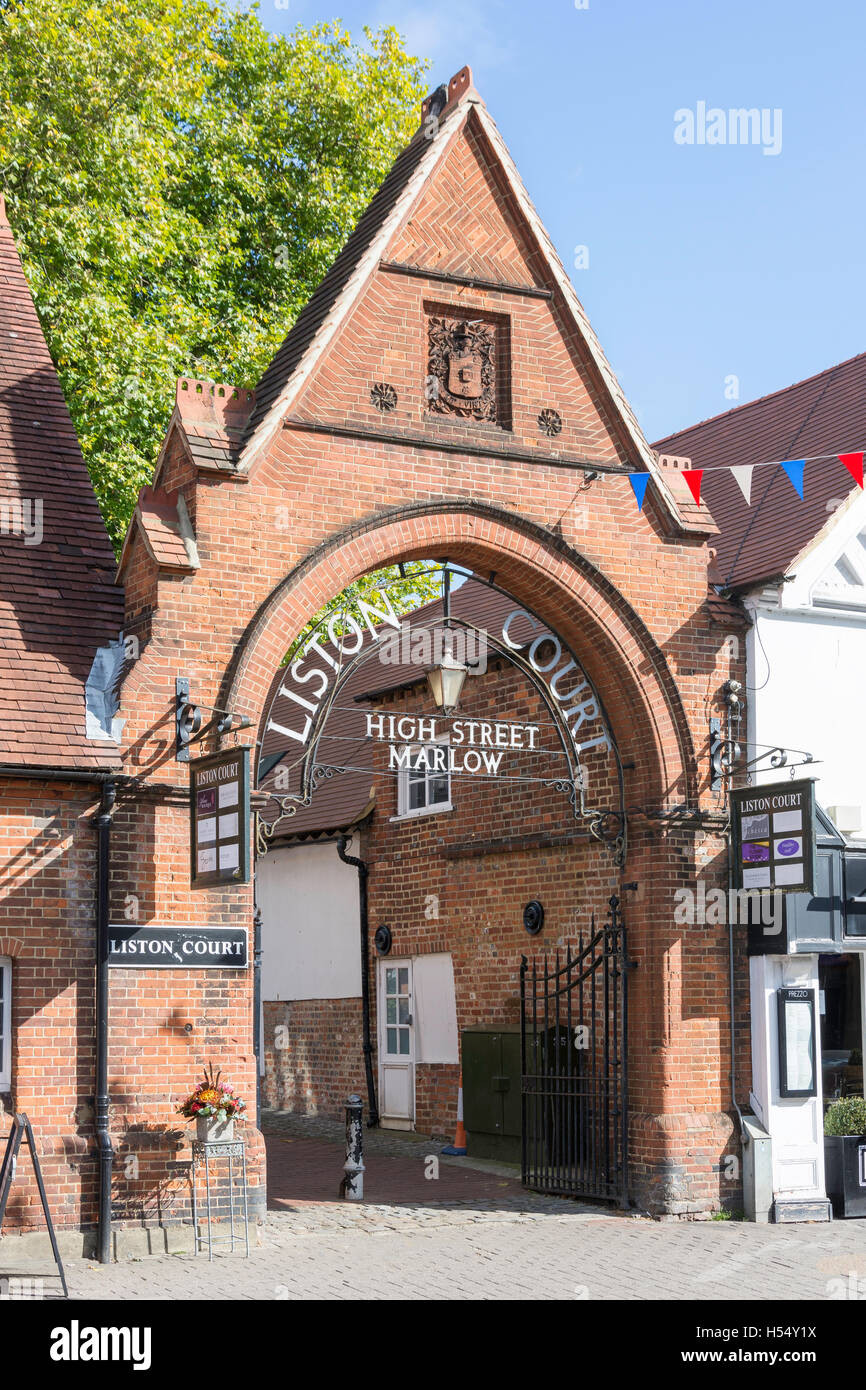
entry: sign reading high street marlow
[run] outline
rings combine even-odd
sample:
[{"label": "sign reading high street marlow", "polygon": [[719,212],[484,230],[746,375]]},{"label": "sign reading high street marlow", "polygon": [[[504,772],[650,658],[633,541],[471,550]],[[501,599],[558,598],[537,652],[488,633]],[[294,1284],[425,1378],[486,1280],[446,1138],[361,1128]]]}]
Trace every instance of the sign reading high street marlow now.
[{"label": "sign reading high street marlow", "polygon": [[[434,717],[367,713],[366,717],[366,737],[389,742],[389,770],[427,770],[437,772],[460,772],[496,776],[506,750],[537,750],[539,725],[463,718],[440,721]],[[435,741],[446,736],[449,740],[448,744]]]}]

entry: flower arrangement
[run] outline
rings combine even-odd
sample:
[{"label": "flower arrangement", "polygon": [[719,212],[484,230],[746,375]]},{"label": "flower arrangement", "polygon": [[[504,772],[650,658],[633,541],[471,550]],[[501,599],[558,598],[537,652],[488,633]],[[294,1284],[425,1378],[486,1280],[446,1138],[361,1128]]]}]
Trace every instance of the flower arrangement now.
[{"label": "flower arrangement", "polygon": [[235,1093],[230,1083],[221,1080],[221,1071],[214,1072],[213,1063],[208,1063],[204,1070],[203,1079],[177,1110],[180,1114],[189,1119],[205,1119],[216,1117],[223,1119],[232,1119],[246,1109],[246,1102]]}]

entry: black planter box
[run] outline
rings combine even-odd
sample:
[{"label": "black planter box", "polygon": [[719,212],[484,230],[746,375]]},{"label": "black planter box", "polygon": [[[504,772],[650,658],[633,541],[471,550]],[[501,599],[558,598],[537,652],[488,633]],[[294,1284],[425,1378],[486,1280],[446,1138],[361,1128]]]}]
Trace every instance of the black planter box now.
[{"label": "black planter box", "polygon": [[836,1216],[846,1218],[866,1218],[866,1136],[824,1136],[826,1190]]}]

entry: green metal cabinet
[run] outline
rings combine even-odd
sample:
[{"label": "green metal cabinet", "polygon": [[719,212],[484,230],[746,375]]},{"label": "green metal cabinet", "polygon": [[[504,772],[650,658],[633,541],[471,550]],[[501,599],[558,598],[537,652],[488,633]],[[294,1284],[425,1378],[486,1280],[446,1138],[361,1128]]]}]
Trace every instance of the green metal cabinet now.
[{"label": "green metal cabinet", "polygon": [[477,1026],[465,1029],[462,1034],[462,1060],[464,1115],[468,1151],[471,1155],[511,1162],[521,1162],[521,1061],[519,1024],[499,1026]]}]

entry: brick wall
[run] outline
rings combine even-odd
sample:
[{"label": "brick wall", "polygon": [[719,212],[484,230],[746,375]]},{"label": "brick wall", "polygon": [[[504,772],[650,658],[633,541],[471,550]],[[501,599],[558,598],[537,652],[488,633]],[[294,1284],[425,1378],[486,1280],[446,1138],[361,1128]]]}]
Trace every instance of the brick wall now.
[{"label": "brick wall", "polygon": [[[707,536],[680,527],[651,491],[640,514],[627,478],[604,475],[590,484],[555,454],[639,464],[626,426],[559,290],[549,299],[426,281],[372,267],[363,292],[285,413],[291,415],[237,477],[200,472],[176,427],[165,451],[159,483],[182,492],[195,530],[201,568],[186,575],[161,569],[138,532],[131,538],[124,571],[128,630],[142,645],[122,688],[123,754],[130,783],[116,814],[111,887],[114,918],[134,894],[144,923],[252,924],[252,887],[190,891],[186,773],[174,758],[174,682],[186,675],[196,702],[247,713],[254,725],[240,738],[256,743],[270,684],[293,638],[322,606],[361,573],[401,559],[450,556],[532,605],[577,653],[604,702],[624,764],[631,846],[626,877],[640,885],[627,907],[634,958],[634,1097],[639,1159],[669,1210],[710,1204],[719,1197],[716,1165],[729,1129],[725,934],[671,925],[673,887],[720,870],[722,846],[712,822],[687,830],[651,814],[684,805],[707,816],[723,809],[707,778],[707,719],[720,711],[723,680],[742,673],[707,611]],[[252,972],[114,972],[112,976],[112,1128],[124,1155],[138,1156],[116,1180],[116,1210],[131,1219],[181,1202],[174,1106],[210,1058],[252,1099],[254,1091]],[[451,125],[446,156],[381,257],[434,264],[438,271],[548,285],[549,269],[481,130]],[[565,933],[608,889],[595,852],[581,845],[568,849],[516,848],[488,859],[437,857],[447,913],[468,902],[457,990],[467,1000],[476,970],[487,1007],[513,1008],[513,962],[524,937],[512,903],[539,881],[554,907],[549,932]],[[62,1079],[44,1092],[61,1148],[92,1067],[84,990],[89,964],[84,902],[93,885],[91,857],[70,923],[52,862],[36,928],[50,936],[28,986],[41,1004],[23,1038],[62,1019],[50,1046],[18,1066],[22,1097],[41,1096],[36,1084],[60,1064]],[[429,367],[426,316],[431,303],[504,324],[510,346],[509,429],[432,415],[424,392]],[[10,834],[21,862],[29,863],[38,839],[22,805]],[[262,1198],[263,1150],[252,1119],[247,1120],[252,1196]],[[398,407],[384,422],[369,396],[377,380],[396,386]],[[78,1220],[86,1202],[86,1182],[72,1177],[64,1221]],[[564,429],[553,443],[539,432],[537,416],[544,407],[559,411]],[[416,898],[408,897],[403,929],[432,948],[434,934],[414,919]],[[406,881],[417,875],[411,839],[433,831],[406,832]],[[93,851],[84,831],[69,842],[82,857]],[[432,1081],[425,1115],[442,1105]],[[331,426],[356,430],[350,439],[328,432]]]},{"label": "brick wall", "polygon": [[[53,1217],[59,1228],[92,1219],[96,1177],[93,1125],[94,1080],[95,838],[92,819],[97,805],[95,789],[42,779],[9,779],[0,782],[0,834],[4,863],[0,894],[0,955],[12,957],[12,997],[13,1045],[11,1090],[1,1097],[0,1139],[5,1139],[14,1111],[26,1111],[33,1126]],[[4,1230],[44,1227],[41,1208],[27,1155],[11,1188]]]},{"label": "brick wall", "polygon": [[265,1075],[261,1099],[266,1107],[338,1119],[344,1118],[346,1098],[352,1093],[366,1094],[362,1048],[363,1040],[361,999],[264,1001]]}]

